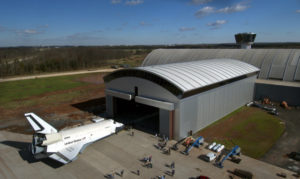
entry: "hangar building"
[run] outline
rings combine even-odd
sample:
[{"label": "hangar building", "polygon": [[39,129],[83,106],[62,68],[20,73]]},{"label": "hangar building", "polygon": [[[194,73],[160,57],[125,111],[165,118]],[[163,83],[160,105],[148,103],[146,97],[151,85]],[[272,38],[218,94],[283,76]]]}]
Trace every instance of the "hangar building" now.
[{"label": "hangar building", "polygon": [[[238,60],[228,59],[212,59],[205,60],[177,63],[146,65],[140,67],[118,70],[103,77],[106,84],[106,106],[108,115],[126,124],[136,125],[142,128],[152,126],[152,132],[163,134],[175,139],[180,139],[186,137],[191,130],[195,132],[205,127],[248,102],[253,100],[254,85],[259,69],[254,66]],[[146,60],[144,63],[150,62]],[[136,116],[129,114],[135,114]]]},{"label": "hangar building", "polygon": [[265,97],[267,97],[274,101],[281,102],[286,100],[289,105],[296,106],[300,106],[300,49],[158,49],[152,51],[144,60],[141,66],[147,66],[182,62],[221,58],[225,58],[236,59],[253,65],[260,69],[260,72],[256,81],[255,88],[255,100],[259,100]]},{"label": "hangar building", "polygon": [[201,60],[221,58],[225,58],[236,59],[253,65],[260,69],[260,72],[258,76],[259,79],[268,79],[275,80],[288,81],[293,82],[300,81],[300,49],[158,49],[152,51],[144,60],[141,66],[145,66],[165,64],[180,62],[195,61]]}]

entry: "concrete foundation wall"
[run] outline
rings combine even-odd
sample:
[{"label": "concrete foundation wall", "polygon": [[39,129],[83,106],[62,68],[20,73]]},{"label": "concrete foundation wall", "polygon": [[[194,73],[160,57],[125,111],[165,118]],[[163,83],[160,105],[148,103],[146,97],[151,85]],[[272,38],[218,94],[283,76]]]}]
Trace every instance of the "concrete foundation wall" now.
[{"label": "concrete foundation wall", "polygon": [[255,100],[260,100],[266,97],[268,98],[272,101],[279,102],[285,101],[291,106],[300,106],[300,87],[284,86],[280,85],[276,85],[259,83],[255,83]]},{"label": "concrete foundation wall", "polygon": [[244,105],[248,102],[253,100],[254,86],[254,82],[257,77],[251,77],[227,85],[204,92],[184,99],[179,102],[179,115],[174,116],[178,119],[174,119],[179,122],[178,132],[176,132],[175,138],[179,139],[187,136],[188,132],[192,129],[193,133],[198,131],[202,129],[225,116],[240,107]]}]

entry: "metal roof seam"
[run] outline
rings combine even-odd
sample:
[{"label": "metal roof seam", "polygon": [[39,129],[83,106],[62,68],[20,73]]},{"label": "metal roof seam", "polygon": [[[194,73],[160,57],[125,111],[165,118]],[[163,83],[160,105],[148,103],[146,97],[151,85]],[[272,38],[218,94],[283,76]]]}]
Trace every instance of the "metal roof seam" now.
[{"label": "metal roof seam", "polygon": [[207,65],[204,64],[200,66],[198,65],[193,65],[196,67],[203,70],[204,71],[206,71],[209,75],[214,77],[215,78],[219,78],[218,81],[225,79],[224,78],[224,76],[221,76],[216,70],[212,68]]},{"label": "metal roof seam", "polygon": [[[177,81],[175,80],[177,82],[182,81],[188,84],[188,85],[193,87],[193,85],[185,80],[184,78],[183,80],[183,77],[176,73],[173,73],[175,72],[171,70],[173,69],[168,69],[164,67],[165,68],[161,69],[157,67],[154,68],[150,70],[153,71],[160,71],[163,76],[173,80],[177,78],[178,79]],[[184,88],[188,89],[191,87],[185,86],[183,84]],[[145,70],[148,71],[147,67]]]},{"label": "metal roof seam", "polygon": [[[179,69],[175,67],[174,68],[174,64],[169,64],[171,65],[167,65],[162,68],[166,69],[176,72],[176,76],[177,74],[181,74],[182,72],[183,76],[182,74],[180,78],[184,80],[186,82],[190,84],[195,87],[194,84],[194,83],[199,84],[197,81],[198,80],[192,79],[191,75],[192,76],[191,74],[184,72],[182,71],[184,71],[182,67],[183,67],[183,66]],[[191,79],[192,81],[189,80]]]},{"label": "metal roof seam", "polygon": [[[174,64],[172,64],[172,67],[180,71],[184,71],[185,73],[186,74],[191,77],[192,80],[193,78],[193,82],[194,81],[198,84],[202,85],[203,82],[205,85],[205,81],[204,83],[203,79],[201,79],[195,76],[195,74],[198,74],[196,73],[189,73],[191,72],[186,70],[187,66],[185,65],[183,69],[182,67],[184,66],[179,67],[181,66],[177,66]],[[198,82],[198,80],[201,80],[202,83]]]},{"label": "metal roof seam", "polygon": [[[206,66],[207,64],[207,68],[209,68],[213,70],[214,71],[218,71],[219,74],[222,74],[223,72],[223,76],[225,76],[227,78],[231,76],[232,75],[222,68],[223,67],[219,65],[221,64],[211,63],[212,64],[207,63]],[[220,73],[221,70],[222,73]],[[219,68],[216,68],[217,67]]]},{"label": "metal roof seam", "polygon": [[[219,72],[220,71],[218,71],[210,66],[206,64],[202,64],[200,65],[194,65],[197,67],[204,70],[205,72],[205,69],[208,73],[212,73],[214,75],[218,77],[222,80],[225,79],[223,75],[222,77]],[[209,75],[213,76],[211,74]]]},{"label": "metal roof seam", "polygon": [[186,90],[184,86],[181,84],[176,82],[175,84],[174,81],[170,80],[170,78],[166,78],[163,73],[155,71],[147,70],[142,69],[144,68],[140,68],[138,67],[140,70],[149,72],[160,76],[172,83],[179,88],[183,90]]},{"label": "metal roof seam", "polygon": [[[196,74],[197,74],[197,75],[199,78],[203,76],[205,76],[207,78],[211,79],[211,78],[217,81],[219,81],[215,78],[214,78],[210,75],[206,73],[202,70],[201,69],[197,69],[193,66],[191,66],[188,64],[186,64],[186,68]],[[204,82],[205,80],[207,84],[208,83],[212,80],[210,80],[203,78]],[[201,71],[203,73],[198,73]]]}]

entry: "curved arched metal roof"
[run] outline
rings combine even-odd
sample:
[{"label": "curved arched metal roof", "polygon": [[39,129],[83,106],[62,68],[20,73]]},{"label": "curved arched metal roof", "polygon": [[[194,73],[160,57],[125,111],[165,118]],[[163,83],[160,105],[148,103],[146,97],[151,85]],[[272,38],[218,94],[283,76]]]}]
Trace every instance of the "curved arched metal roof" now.
[{"label": "curved arched metal roof", "polygon": [[138,67],[130,69],[119,70],[112,73],[104,77],[106,83],[114,79],[128,76],[132,76],[146,79],[151,81],[165,88],[171,92],[176,96],[181,97],[179,98],[188,96],[222,85],[226,84],[230,82],[245,78],[250,75],[254,75],[260,70],[254,66],[237,60],[229,59],[209,59],[211,60],[192,61],[194,62],[175,63],[162,65],[158,65],[142,67]]},{"label": "curved arched metal roof", "polygon": [[151,52],[145,59],[142,66],[147,66],[173,63],[182,62],[194,61],[207,59],[226,58],[236,59],[253,65],[260,69],[260,73],[258,78],[263,79],[274,79],[286,81],[300,81],[300,49],[158,49]]}]

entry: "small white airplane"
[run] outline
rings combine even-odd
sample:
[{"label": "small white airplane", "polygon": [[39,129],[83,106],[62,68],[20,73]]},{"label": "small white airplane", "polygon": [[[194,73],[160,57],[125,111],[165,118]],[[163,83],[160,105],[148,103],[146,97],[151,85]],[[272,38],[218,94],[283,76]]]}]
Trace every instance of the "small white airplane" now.
[{"label": "small white airplane", "polygon": [[25,116],[33,128],[35,132],[33,135],[33,138],[31,148],[32,153],[36,159],[41,159],[49,157],[64,164],[74,161],[77,157],[77,155],[83,151],[88,145],[95,142],[108,136],[116,133],[123,129],[124,125],[115,121],[111,119],[98,121],[94,123],[73,128],[59,131],[59,132],[52,126],[33,113],[26,113]]}]

